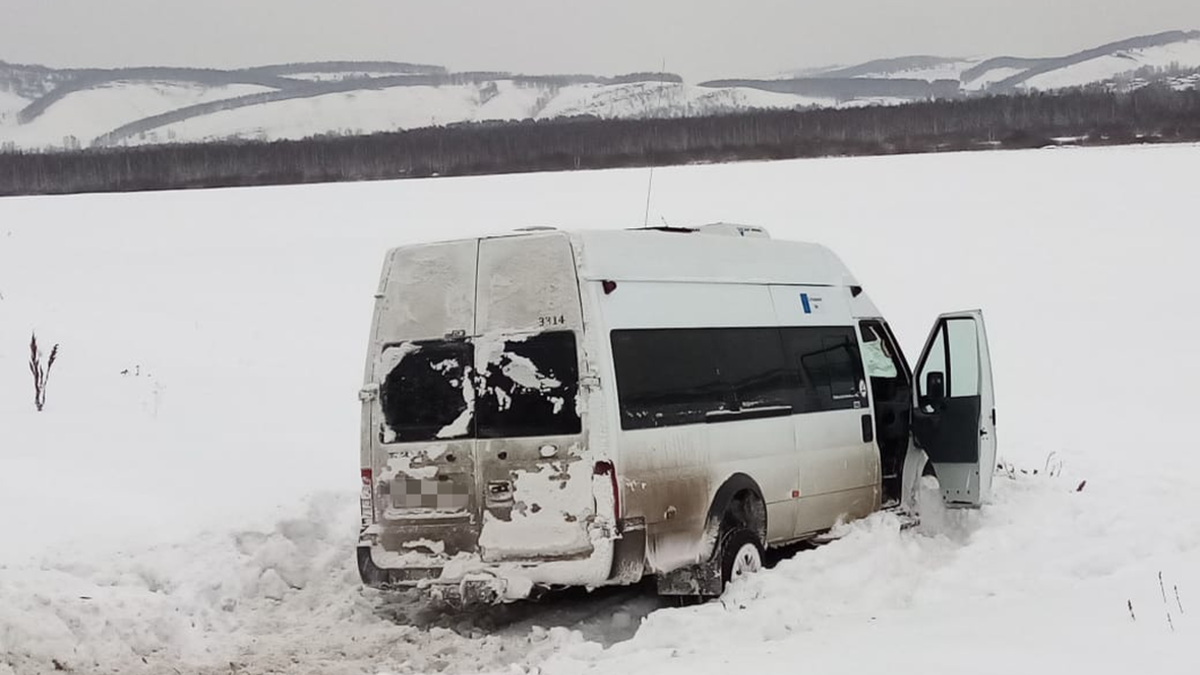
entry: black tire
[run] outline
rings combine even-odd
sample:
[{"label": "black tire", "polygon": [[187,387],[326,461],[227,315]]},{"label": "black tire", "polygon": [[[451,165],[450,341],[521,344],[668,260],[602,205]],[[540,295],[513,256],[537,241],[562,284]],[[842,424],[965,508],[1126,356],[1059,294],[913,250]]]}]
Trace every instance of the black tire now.
[{"label": "black tire", "polygon": [[[764,548],[756,533],[746,527],[738,527],[729,531],[721,538],[720,556],[722,588],[723,593],[735,576],[735,567],[739,561],[739,557],[744,557],[750,553],[744,549],[752,546],[756,563],[754,571],[762,570],[764,558]],[[743,564],[750,562],[744,560]]]}]

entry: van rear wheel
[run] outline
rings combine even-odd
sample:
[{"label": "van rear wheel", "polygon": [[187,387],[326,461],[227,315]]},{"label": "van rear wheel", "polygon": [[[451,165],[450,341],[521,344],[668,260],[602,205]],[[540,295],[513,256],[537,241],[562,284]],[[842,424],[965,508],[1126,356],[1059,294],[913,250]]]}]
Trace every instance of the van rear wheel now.
[{"label": "van rear wheel", "polygon": [[729,584],[733,581],[758,572],[763,568],[763,547],[757,534],[747,528],[739,527],[728,532],[722,539],[721,556],[722,591],[728,588]]}]

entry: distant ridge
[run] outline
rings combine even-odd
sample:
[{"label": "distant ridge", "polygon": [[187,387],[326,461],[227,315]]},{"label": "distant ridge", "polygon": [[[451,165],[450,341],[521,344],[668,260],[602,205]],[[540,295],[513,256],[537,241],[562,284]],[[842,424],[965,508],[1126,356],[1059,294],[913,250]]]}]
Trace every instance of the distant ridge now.
[{"label": "distant ridge", "polygon": [[179,67],[81,68],[59,69],[0,61],[0,150],[34,150],[228,140],[281,140],[326,135],[355,135],[476,121],[542,120],[578,116],[606,118],[686,117],[765,109],[843,108],[1074,87],[1099,87],[1122,91],[1155,82],[1179,90],[1200,85],[1200,31],[1179,30],[1125,39],[1063,56],[966,58],[920,55],[871,60],[860,64],[792,71],[779,78],[731,78],[688,84],[677,74],[648,72],[611,76],[580,74],[525,75],[494,71],[451,72],[443,66],[395,61],[335,61],[275,64],[229,70]]}]

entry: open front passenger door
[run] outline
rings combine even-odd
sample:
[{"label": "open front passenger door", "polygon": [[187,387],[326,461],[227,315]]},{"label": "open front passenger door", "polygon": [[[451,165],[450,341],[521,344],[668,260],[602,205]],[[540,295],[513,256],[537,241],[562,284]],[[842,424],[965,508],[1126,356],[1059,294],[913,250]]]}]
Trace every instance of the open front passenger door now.
[{"label": "open front passenger door", "polygon": [[914,385],[913,435],[918,447],[925,451],[937,474],[944,500],[948,506],[977,507],[989,497],[996,458],[995,413],[991,366],[982,311],[975,310],[941,315],[935,324],[918,363]]}]

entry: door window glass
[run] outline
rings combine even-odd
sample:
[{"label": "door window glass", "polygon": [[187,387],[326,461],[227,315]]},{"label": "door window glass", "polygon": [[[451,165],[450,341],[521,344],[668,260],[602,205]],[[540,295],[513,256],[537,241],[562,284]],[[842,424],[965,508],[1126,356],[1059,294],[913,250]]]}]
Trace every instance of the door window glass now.
[{"label": "door window glass", "polygon": [[949,319],[946,324],[950,348],[950,367],[948,375],[948,395],[952,398],[975,396],[979,395],[979,384],[980,378],[978,338],[975,323],[972,319]]},{"label": "door window glass", "polygon": [[938,328],[920,372],[918,380],[919,395],[923,398],[928,395],[928,373],[938,372],[946,375],[946,355],[945,324],[941,323]]},{"label": "door window glass", "polygon": [[980,372],[978,335],[975,323],[971,318],[955,318],[942,321],[938,328],[922,368],[918,385],[921,397],[927,395],[928,373],[938,372],[943,374],[945,379],[945,395],[950,398],[958,398],[978,396],[980,392]]},{"label": "door window glass", "polygon": [[879,324],[872,322],[863,322],[861,326],[863,338],[862,348],[865,367],[867,376],[871,378],[892,379],[897,378],[900,372],[896,356],[883,333]]}]

